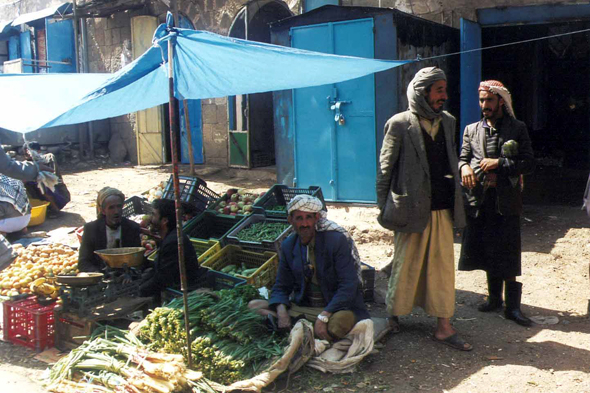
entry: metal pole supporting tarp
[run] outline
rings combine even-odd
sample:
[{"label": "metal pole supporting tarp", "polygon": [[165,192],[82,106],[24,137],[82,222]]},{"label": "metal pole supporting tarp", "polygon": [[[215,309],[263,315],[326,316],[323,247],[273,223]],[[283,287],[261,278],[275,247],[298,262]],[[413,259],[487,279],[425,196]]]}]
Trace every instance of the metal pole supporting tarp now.
[{"label": "metal pole supporting tarp", "polygon": [[174,78],[173,71],[175,38],[168,39],[169,93],[169,112],[171,152],[173,171],[173,184],[175,204],[176,220],[176,228],[178,243],[178,261],[180,270],[181,286],[183,296],[184,318],[186,333],[187,358],[189,368],[192,368],[192,361],[188,307],[188,289],[186,273],[186,268],[184,256],[181,205],[179,187],[179,175],[177,149],[177,142],[176,138],[180,131],[178,114],[179,106],[178,101],[174,95]]}]

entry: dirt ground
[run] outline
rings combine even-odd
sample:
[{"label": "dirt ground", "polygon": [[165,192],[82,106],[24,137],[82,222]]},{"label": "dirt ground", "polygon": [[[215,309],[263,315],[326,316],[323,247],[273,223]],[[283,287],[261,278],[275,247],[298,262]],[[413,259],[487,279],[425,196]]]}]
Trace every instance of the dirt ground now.
[{"label": "dirt ground", "polygon": [[[401,317],[402,332],[388,336],[376,345],[376,353],[366,358],[356,373],[344,375],[324,375],[316,371],[305,369],[270,386],[266,391],[283,392],[418,392],[590,392],[590,330],[588,315],[588,264],[590,231],[588,217],[576,206],[526,206],[523,218],[523,311],[529,316],[558,317],[558,324],[547,324],[524,328],[504,319],[502,313],[479,313],[477,307],[486,292],[484,272],[456,272],[457,306],[453,324],[475,348],[472,352],[460,352],[433,342],[430,338],[435,321],[417,309],[410,315]],[[72,194],[72,200],[60,218],[48,220],[34,230],[48,231],[62,227],[75,227],[95,218],[95,192],[106,185],[119,188],[129,196],[141,193],[170,176],[171,166],[149,167],[114,166],[98,162],[65,168],[65,181]],[[376,222],[377,208],[356,205],[330,204],[328,217],[348,228],[354,237],[363,260],[378,269],[384,266],[392,257],[392,233],[381,228]],[[38,379],[46,365],[33,359],[35,352],[0,341],[0,378],[3,382],[2,392],[36,393],[43,391]],[[272,169],[246,171],[223,168],[198,167],[197,174],[206,180],[211,189],[220,192],[232,186],[262,191],[273,185],[275,177]],[[381,301],[388,282],[381,273],[377,273],[376,303],[369,304],[373,316],[385,316],[384,306]],[[460,236],[455,241],[456,260],[460,250]]]}]

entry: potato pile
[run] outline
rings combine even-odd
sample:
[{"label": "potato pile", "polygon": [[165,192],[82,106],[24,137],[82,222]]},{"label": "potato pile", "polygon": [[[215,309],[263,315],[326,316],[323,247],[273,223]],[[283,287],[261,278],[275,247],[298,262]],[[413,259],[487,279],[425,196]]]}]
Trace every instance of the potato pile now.
[{"label": "potato pile", "polygon": [[37,246],[31,245],[26,248],[19,244],[14,244],[13,247],[18,256],[7,268],[0,272],[0,294],[6,296],[15,296],[19,294],[31,292],[30,284],[37,279],[43,277],[49,278],[64,274],[69,275],[77,274],[78,252],[67,246],[59,244]]}]

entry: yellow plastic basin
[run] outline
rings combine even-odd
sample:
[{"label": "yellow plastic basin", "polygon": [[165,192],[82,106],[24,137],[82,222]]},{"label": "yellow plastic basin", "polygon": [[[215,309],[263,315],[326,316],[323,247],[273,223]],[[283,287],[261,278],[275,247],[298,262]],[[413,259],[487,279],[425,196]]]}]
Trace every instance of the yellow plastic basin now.
[{"label": "yellow plastic basin", "polygon": [[47,207],[51,204],[48,202],[35,199],[30,199],[30,203],[32,208],[31,211],[31,218],[29,222],[28,227],[39,225],[45,222],[46,217]]}]

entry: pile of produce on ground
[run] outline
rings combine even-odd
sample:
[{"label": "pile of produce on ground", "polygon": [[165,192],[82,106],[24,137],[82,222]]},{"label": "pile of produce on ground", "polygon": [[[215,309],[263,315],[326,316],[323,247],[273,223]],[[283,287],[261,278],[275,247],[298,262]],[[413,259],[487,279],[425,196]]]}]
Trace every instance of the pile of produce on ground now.
[{"label": "pile of produce on ground", "polygon": [[156,186],[147,191],[147,198],[150,203],[157,199],[158,199],[162,198],[164,191],[166,188],[168,182],[166,181],[162,181]]},{"label": "pile of produce on ground", "polygon": [[48,391],[56,393],[91,392],[102,393],[112,392],[127,393],[164,393],[192,391],[196,393],[205,392],[210,393],[215,392],[200,372],[187,370],[182,355],[157,353],[149,350],[134,336],[127,331],[108,326],[97,328],[90,339],[61,359],[49,370],[44,381]]},{"label": "pile of produce on ground", "polygon": [[252,213],[253,209],[253,204],[259,201],[259,200],[265,193],[261,193],[258,195],[251,193],[244,189],[237,189],[233,188],[226,191],[226,193],[221,197],[221,201],[217,202],[214,207],[219,213],[229,215],[235,215],[239,214],[248,215]]},{"label": "pile of produce on ground", "polygon": [[[268,332],[265,323],[265,318],[251,311],[247,306],[249,301],[259,297],[258,291],[252,285],[243,285],[232,289],[213,292],[192,292],[189,296],[189,318],[193,366],[194,370],[202,372],[204,377],[219,384],[228,385],[237,381],[248,379],[269,368],[275,360],[282,356],[288,337]],[[156,308],[145,320],[138,336],[151,349],[172,353],[187,355],[185,347],[186,338],[182,298],[177,298],[164,307]]]},{"label": "pile of produce on ground", "polygon": [[275,241],[291,224],[284,222],[268,222],[262,221],[253,224],[241,230],[235,235],[239,240],[246,241],[260,242],[263,241]]},{"label": "pile of produce on ground", "polygon": [[30,245],[26,248],[19,244],[13,244],[13,249],[18,255],[9,267],[0,272],[0,294],[4,296],[14,296],[25,293],[34,293],[41,296],[57,297],[57,287],[53,284],[51,279],[58,275],[73,275],[77,274],[78,253],[74,250],[67,246],[59,244],[55,244],[36,246]]}]

